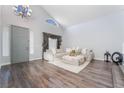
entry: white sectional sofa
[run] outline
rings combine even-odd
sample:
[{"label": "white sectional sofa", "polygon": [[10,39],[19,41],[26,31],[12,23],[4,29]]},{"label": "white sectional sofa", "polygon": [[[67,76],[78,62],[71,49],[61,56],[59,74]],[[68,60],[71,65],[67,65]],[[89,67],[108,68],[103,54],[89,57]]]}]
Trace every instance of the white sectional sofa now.
[{"label": "white sectional sofa", "polygon": [[86,49],[81,49],[81,54],[76,56],[70,56],[69,54],[69,50],[72,51],[70,50],[72,49],[68,49],[65,51],[61,49],[51,49],[46,51],[44,55],[45,59],[49,61],[63,60],[60,62],[62,62],[73,65],[79,66],[86,62],[91,62],[94,57],[94,55],[93,51],[85,48]]}]

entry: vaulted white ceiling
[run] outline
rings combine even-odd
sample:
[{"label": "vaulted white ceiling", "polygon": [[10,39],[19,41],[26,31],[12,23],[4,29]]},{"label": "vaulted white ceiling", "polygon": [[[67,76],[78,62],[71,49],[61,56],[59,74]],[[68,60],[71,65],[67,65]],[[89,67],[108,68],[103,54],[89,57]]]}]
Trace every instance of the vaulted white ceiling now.
[{"label": "vaulted white ceiling", "polygon": [[66,27],[72,26],[73,25],[80,24],[80,23],[89,21],[94,19],[100,17],[114,13],[124,10],[124,6],[114,5],[43,5],[45,6],[41,6],[54,18],[62,25]]}]

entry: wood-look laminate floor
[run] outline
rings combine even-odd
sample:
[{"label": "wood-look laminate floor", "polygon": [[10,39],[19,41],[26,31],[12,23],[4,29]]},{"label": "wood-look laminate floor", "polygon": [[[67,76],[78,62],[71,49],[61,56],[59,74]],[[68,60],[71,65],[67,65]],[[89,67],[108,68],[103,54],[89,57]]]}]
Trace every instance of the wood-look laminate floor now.
[{"label": "wood-look laminate floor", "polygon": [[[61,87],[64,88],[68,88],[72,87],[72,88],[76,87],[87,88],[99,88],[99,87],[103,88],[108,87],[108,88],[115,87],[113,83],[113,77],[112,70],[113,64],[115,70],[119,70],[118,66],[117,66],[114,64],[104,62],[100,61],[94,61],[88,65],[85,69],[80,72],[81,73],[76,74],[63,69],[53,65],[46,62],[41,62],[41,60],[36,60],[38,61],[35,61],[27,63],[21,63],[5,66],[2,67],[0,71],[0,87],[15,87],[32,88],[39,88],[48,87],[57,88]],[[119,80],[120,78],[121,77],[121,80],[118,81],[120,82],[116,82],[119,87],[124,87],[123,80],[124,80],[122,76],[120,76],[119,76]],[[123,73],[115,71],[118,73],[117,75],[121,75]],[[121,84],[118,83],[122,82],[121,83]],[[115,75],[117,74],[113,74]],[[116,79],[118,79],[117,77]]]}]

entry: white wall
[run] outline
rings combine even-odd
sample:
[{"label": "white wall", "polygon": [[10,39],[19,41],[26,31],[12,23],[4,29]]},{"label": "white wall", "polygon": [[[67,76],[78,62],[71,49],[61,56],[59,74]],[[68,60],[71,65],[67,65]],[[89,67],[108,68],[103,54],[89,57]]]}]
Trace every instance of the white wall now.
[{"label": "white wall", "polygon": [[2,25],[1,27],[2,23],[1,12],[1,5],[0,8],[0,62],[2,62],[1,52],[2,48],[1,39],[2,41],[2,35],[1,37],[2,31],[1,32],[2,29]]},{"label": "white wall", "polygon": [[118,51],[122,52],[122,44],[124,40],[123,35],[124,37],[124,12],[117,12],[119,13],[108,15],[110,16],[106,16],[92,20],[86,23],[79,24],[68,28],[66,29],[68,30],[64,31],[63,37],[64,45],[65,49],[67,47],[75,47],[79,46],[81,48],[87,48],[92,49],[95,53],[96,59],[102,59],[104,58],[104,54],[106,50],[110,51],[110,53],[112,53],[116,51]]},{"label": "white wall", "polygon": [[[2,23],[3,27],[2,25],[3,32],[6,31],[10,31],[9,28],[10,25],[15,25],[25,27],[30,29],[31,32],[32,30],[34,37],[34,54],[31,54],[30,56],[30,60],[39,59],[41,59],[42,55],[41,56],[42,52],[42,32],[48,32],[50,33],[62,35],[63,34],[63,30],[62,29],[46,23],[45,20],[50,17],[40,6],[30,6],[33,12],[32,11],[32,15],[31,17],[26,19],[27,18],[23,18],[23,19],[20,17],[15,15],[12,9],[12,6],[2,6],[2,17],[3,21]],[[10,63],[10,56],[5,56],[7,57],[2,57],[3,61],[1,62],[2,66],[3,64],[7,64]],[[8,48],[10,48],[9,45]]]}]

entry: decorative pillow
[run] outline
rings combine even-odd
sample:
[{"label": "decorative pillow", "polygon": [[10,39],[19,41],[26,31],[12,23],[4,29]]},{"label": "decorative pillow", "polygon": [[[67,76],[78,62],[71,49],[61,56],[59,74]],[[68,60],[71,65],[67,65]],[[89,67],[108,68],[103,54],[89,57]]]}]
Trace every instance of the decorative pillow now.
[{"label": "decorative pillow", "polygon": [[86,55],[87,49],[87,48],[83,49],[82,49],[81,53],[84,55]]},{"label": "decorative pillow", "polygon": [[77,56],[81,54],[81,50],[77,49],[79,50],[74,49],[76,50],[71,50],[69,54],[71,56]]},{"label": "decorative pillow", "polygon": [[90,54],[90,50],[86,48],[82,50],[81,53],[87,58]]},{"label": "decorative pillow", "polygon": [[76,49],[76,54],[79,55],[81,54],[81,50],[83,49]]},{"label": "decorative pillow", "polygon": [[75,50],[71,50],[69,54],[69,56],[77,56],[76,51]]},{"label": "decorative pillow", "polygon": [[81,50],[83,49],[76,48],[72,47],[74,48],[66,48],[66,53],[71,56],[76,56],[81,54]]}]

